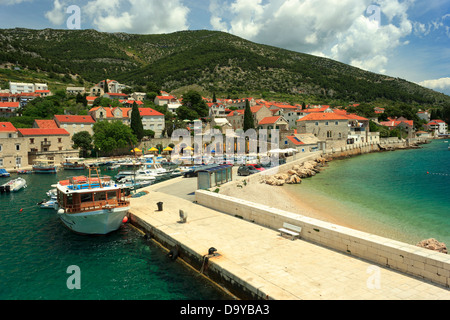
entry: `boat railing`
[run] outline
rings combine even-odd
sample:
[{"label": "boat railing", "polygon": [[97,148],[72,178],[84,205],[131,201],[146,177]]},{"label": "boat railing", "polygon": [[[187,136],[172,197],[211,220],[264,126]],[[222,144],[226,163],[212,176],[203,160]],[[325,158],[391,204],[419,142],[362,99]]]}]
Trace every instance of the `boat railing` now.
[{"label": "boat railing", "polygon": [[76,213],[92,211],[97,210],[110,209],[122,207],[125,207],[129,205],[129,201],[123,200],[119,200],[113,203],[106,201],[101,201],[90,204],[83,206],[79,204],[72,205],[68,205],[65,207],[66,213],[70,214],[71,213]]}]

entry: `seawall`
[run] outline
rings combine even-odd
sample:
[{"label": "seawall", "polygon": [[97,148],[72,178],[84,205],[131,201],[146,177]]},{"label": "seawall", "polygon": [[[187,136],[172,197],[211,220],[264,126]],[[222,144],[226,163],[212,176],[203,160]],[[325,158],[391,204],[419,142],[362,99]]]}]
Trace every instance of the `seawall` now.
[{"label": "seawall", "polygon": [[275,230],[281,228],[285,222],[302,228],[301,238],[307,241],[381,265],[450,288],[450,255],[437,252],[367,233],[347,228],[263,205],[203,190],[196,190],[196,200],[198,204],[220,211],[241,219]]}]

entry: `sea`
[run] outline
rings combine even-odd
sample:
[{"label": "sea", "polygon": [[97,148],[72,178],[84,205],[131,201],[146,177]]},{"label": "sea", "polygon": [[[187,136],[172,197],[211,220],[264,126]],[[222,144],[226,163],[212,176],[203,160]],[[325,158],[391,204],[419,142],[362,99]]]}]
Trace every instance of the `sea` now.
[{"label": "sea", "polygon": [[322,172],[310,178],[304,179],[300,185],[291,185],[285,187],[299,199],[312,207],[326,212],[337,220],[356,229],[414,245],[425,239],[433,238],[450,246],[450,158],[449,141],[440,139],[421,145],[419,149],[410,149],[371,153],[329,162]]},{"label": "sea", "polygon": [[[87,174],[87,171],[74,171],[62,170],[55,174],[20,174],[27,182],[27,188],[15,193],[0,194],[0,300],[151,300],[155,301],[182,300],[225,300],[231,298],[224,291],[198,273],[179,261],[170,259],[165,251],[151,240],[147,240],[140,231],[128,223],[124,223],[120,229],[110,234],[102,236],[89,236],[75,234],[64,226],[53,209],[42,209],[37,204],[47,197],[46,193],[57,181],[72,176]],[[12,173],[10,178],[0,178],[0,185],[18,176]],[[102,174],[114,176],[118,171],[103,170]]]}]

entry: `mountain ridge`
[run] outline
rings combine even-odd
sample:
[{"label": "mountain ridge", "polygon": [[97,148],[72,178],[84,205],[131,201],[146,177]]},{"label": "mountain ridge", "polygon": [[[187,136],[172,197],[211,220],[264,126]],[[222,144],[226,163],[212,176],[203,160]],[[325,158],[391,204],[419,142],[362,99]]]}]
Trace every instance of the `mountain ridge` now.
[{"label": "mountain ridge", "polygon": [[182,31],[167,34],[145,35],[121,33],[104,33],[92,29],[84,30],[30,29],[16,28],[14,29],[0,29],[0,37],[5,49],[0,54],[0,64],[17,64],[23,68],[51,73],[77,75],[88,83],[95,83],[105,78],[115,79],[126,84],[143,85],[151,82],[168,92],[183,87],[195,84],[201,86],[207,92],[216,92],[225,95],[251,94],[258,93],[262,95],[279,94],[287,95],[300,99],[314,99],[324,101],[369,102],[398,102],[436,106],[450,104],[450,96],[423,87],[410,81],[366,71],[334,60],[252,42],[224,32],[204,30]]}]

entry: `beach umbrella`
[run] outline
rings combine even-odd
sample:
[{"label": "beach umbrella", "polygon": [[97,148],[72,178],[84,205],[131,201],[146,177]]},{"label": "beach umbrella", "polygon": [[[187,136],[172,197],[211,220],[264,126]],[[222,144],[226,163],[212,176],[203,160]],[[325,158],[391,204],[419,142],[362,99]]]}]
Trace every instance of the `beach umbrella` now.
[{"label": "beach umbrella", "polygon": [[163,151],[172,151],[173,149],[172,148],[168,146],[168,148],[167,146],[164,150],[163,148]]},{"label": "beach umbrella", "polygon": [[155,152],[159,151],[157,148],[153,147],[147,150],[150,151]]},{"label": "beach umbrella", "polygon": [[192,151],[195,149],[189,146],[183,149],[186,150]]}]

